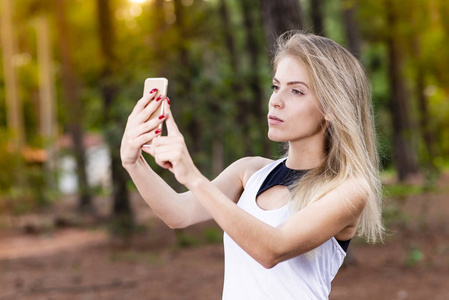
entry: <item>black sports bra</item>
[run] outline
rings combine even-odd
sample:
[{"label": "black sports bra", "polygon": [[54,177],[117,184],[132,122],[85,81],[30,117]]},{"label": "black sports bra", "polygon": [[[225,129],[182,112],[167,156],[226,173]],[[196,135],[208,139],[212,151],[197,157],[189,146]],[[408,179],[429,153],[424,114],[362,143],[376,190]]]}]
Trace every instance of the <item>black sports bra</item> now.
[{"label": "black sports bra", "polygon": [[[308,170],[299,170],[291,169],[286,166],[286,160],[276,166],[268,175],[265,179],[258,191],[256,197],[265,191],[274,186],[280,185],[285,186],[289,188],[291,184],[298,180],[306,174]],[[344,241],[337,240],[342,249],[346,252],[349,246],[351,239]]]}]

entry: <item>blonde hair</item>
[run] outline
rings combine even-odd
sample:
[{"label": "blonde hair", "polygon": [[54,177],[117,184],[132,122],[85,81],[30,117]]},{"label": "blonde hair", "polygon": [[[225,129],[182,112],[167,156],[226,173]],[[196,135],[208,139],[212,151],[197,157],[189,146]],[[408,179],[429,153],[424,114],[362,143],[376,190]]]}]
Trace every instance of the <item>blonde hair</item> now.
[{"label": "blonde hair", "polygon": [[370,85],[363,68],[359,62],[349,51],[330,39],[315,35],[294,31],[283,34],[278,40],[277,48],[273,62],[274,70],[277,68],[279,61],[285,57],[291,57],[297,59],[306,69],[310,78],[313,91],[320,103],[323,115],[329,116],[326,129],[326,159],[320,167],[311,170],[292,186],[292,192],[290,204],[293,212],[297,211],[316,201],[337,187],[347,179],[354,178],[363,183],[359,186],[361,195],[367,195],[367,201],[359,223],[358,233],[366,238],[368,242],[382,241],[383,227],[381,217],[381,184],[379,176],[379,164],[371,99]]}]

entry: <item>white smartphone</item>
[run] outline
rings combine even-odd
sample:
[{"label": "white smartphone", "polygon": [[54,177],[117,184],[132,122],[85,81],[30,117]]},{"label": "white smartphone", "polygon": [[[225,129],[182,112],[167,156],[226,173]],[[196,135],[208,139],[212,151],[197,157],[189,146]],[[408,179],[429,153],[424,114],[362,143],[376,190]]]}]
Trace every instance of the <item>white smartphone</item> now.
[{"label": "white smartphone", "polygon": [[[164,99],[166,96],[168,84],[168,80],[165,78],[160,77],[162,78],[147,78],[144,83],[144,88],[143,95],[148,95],[155,87],[157,90],[157,92],[154,98],[155,99],[157,99],[161,95]],[[150,114],[149,120],[151,119],[158,118],[159,116],[164,114],[164,106],[162,103],[157,110],[151,115]],[[160,127],[158,128],[162,130],[162,123],[158,126]],[[143,146],[150,146],[151,142],[150,142]]]}]

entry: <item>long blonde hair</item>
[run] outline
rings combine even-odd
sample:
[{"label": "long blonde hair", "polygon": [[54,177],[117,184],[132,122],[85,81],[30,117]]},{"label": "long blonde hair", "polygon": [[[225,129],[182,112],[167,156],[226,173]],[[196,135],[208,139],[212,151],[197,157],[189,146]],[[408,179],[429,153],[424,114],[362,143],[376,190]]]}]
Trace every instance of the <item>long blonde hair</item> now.
[{"label": "long blonde hair", "polygon": [[283,57],[291,57],[297,59],[306,69],[311,80],[312,89],[320,103],[323,115],[330,116],[330,120],[326,122],[326,159],[320,167],[311,170],[296,183],[292,187],[291,205],[292,211],[297,211],[318,200],[326,194],[334,189],[347,179],[352,178],[363,179],[357,181],[367,183],[360,186],[360,192],[368,197],[359,225],[358,233],[370,242],[382,240],[383,227],[381,217],[381,184],[379,176],[379,164],[371,99],[370,85],[363,68],[359,62],[349,51],[330,39],[315,35],[294,31],[283,34],[278,40],[278,45],[273,62],[274,71]]}]

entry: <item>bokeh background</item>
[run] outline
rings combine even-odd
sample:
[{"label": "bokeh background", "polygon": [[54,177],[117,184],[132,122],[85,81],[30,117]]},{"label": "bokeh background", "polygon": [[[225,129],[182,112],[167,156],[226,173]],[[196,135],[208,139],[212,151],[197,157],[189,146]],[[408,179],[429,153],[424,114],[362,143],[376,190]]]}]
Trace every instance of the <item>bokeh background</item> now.
[{"label": "bokeh background", "polygon": [[[299,29],[328,37],[342,44],[362,62],[371,81],[385,196],[384,218],[388,231],[384,244],[371,246],[356,238],[344,266],[335,279],[331,299],[445,299],[449,293],[449,73],[449,2],[444,0],[139,0],[1,0],[0,143],[0,299],[220,299],[223,273],[222,231],[211,221],[182,230],[170,230],[157,219],[141,198],[121,165],[119,153],[120,141],[128,115],[142,94],[144,79],[150,77],[166,77],[169,81],[168,93],[176,119],[196,164],[211,179],[230,163],[243,156],[260,155],[275,158],[281,156],[281,146],[267,140],[266,116],[272,75],[271,58],[276,37],[285,31]],[[150,164],[178,191],[183,190],[168,172],[159,168],[147,157]]]}]

